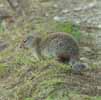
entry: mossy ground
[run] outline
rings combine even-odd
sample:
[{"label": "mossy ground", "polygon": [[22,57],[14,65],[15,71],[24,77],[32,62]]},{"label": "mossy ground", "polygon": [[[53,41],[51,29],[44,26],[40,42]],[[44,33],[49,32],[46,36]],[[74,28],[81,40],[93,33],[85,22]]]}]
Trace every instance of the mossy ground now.
[{"label": "mossy ground", "polygon": [[[0,33],[0,37],[4,40],[9,43],[9,47],[4,50],[5,51],[0,52],[0,97],[4,99],[1,100],[9,100],[7,99],[14,100],[99,100],[101,99],[100,94],[101,96],[101,81],[99,78],[101,69],[97,70],[95,66],[95,70],[89,71],[85,73],[81,76],[82,75],[76,75],[72,73],[71,72],[71,68],[69,65],[57,62],[57,61],[50,59],[42,60],[38,60],[33,57],[31,52],[29,51],[31,50],[26,50],[19,48],[19,46],[24,37],[28,35],[29,34],[33,33],[32,27],[32,23],[26,24],[24,22],[24,26],[20,28],[13,28],[13,30],[7,31],[3,31]],[[45,36],[48,30],[50,31],[51,30],[55,32],[57,31],[68,32],[72,33],[78,40],[80,39],[80,35],[79,28],[78,26],[74,28],[72,24],[70,22],[66,23],[60,23],[52,22],[51,20],[51,27],[48,25],[47,31],[46,28],[47,24],[36,24],[34,32],[44,33],[41,35]],[[95,75],[97,76],[95,78],[94,74]]]}]

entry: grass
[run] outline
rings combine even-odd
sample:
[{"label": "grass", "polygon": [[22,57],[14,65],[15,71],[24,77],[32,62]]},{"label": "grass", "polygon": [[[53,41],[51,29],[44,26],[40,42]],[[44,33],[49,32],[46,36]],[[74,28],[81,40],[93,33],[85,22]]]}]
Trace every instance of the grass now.
[{"label": "grass", "polygon": [[[54,93],[49,96],[45,99],[43,100],[101,100],[101,99],[100,95],[99,97],[95,96],[96,97],[90,97],[86,95],[80,95],[72,93],[73,92],[69,93],[68,92],[63,94],[62,94],[61,98],[59,93],[57,96],[57,93]],[[26,98],[23,100],[36,100],[33,98]],[[60,93],[61,93],[61,92],[60,91]]]},{"label": "grass", "polygon": [[[76,80],[76,76],[75,75],[72,77],[70,75],[71,67],[68,65],[61,63],[58,62],[51,59],[41,60],[39,61],[34,58],[31,53],[30,50],[23,50],[19,48],[19,45],[25,36],[32,32],[33,32],[33,30],[29,31],[31,28],[29,27],[33,25],[30,24],[30,25],[25,24],[22,29],[20,28],[16,28],[9,32],[3,32],[3,30],[0,34],[1,38],[5,40],[10,44],[9,48],[8,48],[2,52],[0,52],[0,59],[2,63],[0,63],[0,76],[3,76],[9,73],[10,75],[11,81],[7,79],[7,83],[3,84],[6,88],[9,88],[5,91],[11,91],[11,94],[7,97],[11,100],[20,100],[36,100],[36,98],[40,98],[37,100],[42,100],[42,98],[46,98],[43,100],[100,100],[100,97],[96,97],[88,96],[81,94],[78,93],[78,91],[74,91],[77,93],[72,92],[69,88],[72,84],[72,88],[75,87],[75,84],[78,84],[80,80]],[[67,32],[71,34],[78,40],[80,39],[80,35],[81,35],[79,28],[79,26],[75,26],[71,23],[69,22],[61,23],[50,21],[47,26],[46,22],[45,24],[41,23],[36,25],[36,30],[34,31],[42,33],[42,35],[46,35],[46,33],[50,30],[57,32],[61,31],[62,32]],[[74,84],[73,81],[71,79],[71,78],[75,78]],[[13,95],[13,99],[10,98],[10,95]],[[14,94],[15,95],[17,96],[14,97]],[[82,88],[81,86],[80,90]],[[8,71],[9,68],[9,72]],[[0,84],[1,86],[1,82]]]},{"label": "grass", "polygon": [[[38,61],[37,60],[35,61],[33,57],[26,55],[25,56],[22,52],[18,53],[17,53],[15,57],[14,57],[12,62],[8,65],[13,67],[9,67],[12,73],[11,79],[14,81],[13,84],[17,84],[12,88],[9,89],[12,90],[13,90],[12,95],[16,94],[18,97],[16,98],[23,98],[23,100],[37,100],[36,98],[40,98],[38,100],[43,100],[42,98],[46,98],[44,100],[99,100],[100,97],[94,97],[81,94],[77,93],[79,91],[72,92],[71,89],[70,90],[68,86],[71,85],[69,84],[73,85],[72,81],[70,81],[71,75],[70,77],[68,72],[71,70],[71,69],[69,65],[59,63],[59,62],[49,59]],[[9,81],[8,82],[6,85],[7,86],[12,86]],[[2,66],[4,66],[3,64]],[[8,84],[10,85],[7,85]]]}]

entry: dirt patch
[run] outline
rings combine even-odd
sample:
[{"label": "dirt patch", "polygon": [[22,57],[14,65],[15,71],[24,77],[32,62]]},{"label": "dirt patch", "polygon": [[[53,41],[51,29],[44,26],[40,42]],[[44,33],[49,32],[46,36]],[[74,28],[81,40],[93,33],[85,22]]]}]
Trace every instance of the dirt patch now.
[{"label": "dirt patch", "polygon": [[[8,96],[9,99],[11,94],[14,96],[16,94],[20,99],[26,97],[30,97],[39,98],[42,100],[44,100],[41,98],[45,98],[48,97],[51,93],[55,93],[58,89],[62,89],[61,92],[63,93],[64,91],[68,92],[70,91],[74,91],[78,93],[83,95],[94,96],[100,96],[101,94],[101,69],[90,70],[86,72],[81,75],[79,75],[71,73],[71,69],[67,68],[67,65],[57,64],[51,62],[45,63],[46,62],[42,63],[39,62],[39,65],[38,63],[34,63],[34,65],[30,66],[24,66],[16,69],[16,71],[11,74],[7,79],[2,79],[0,85],[1,88],[6,91],[11,91],[9,95]],[[15,100],[17,98],[13,97],[13,99],[11,100]]]}]

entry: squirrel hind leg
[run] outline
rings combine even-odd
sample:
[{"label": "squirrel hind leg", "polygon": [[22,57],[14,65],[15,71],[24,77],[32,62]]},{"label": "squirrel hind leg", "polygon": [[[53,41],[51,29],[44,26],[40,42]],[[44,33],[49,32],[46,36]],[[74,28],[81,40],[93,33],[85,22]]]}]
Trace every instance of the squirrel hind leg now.
[{"label": "squirrel hind leg", "polygon": [[57,56],[57,60],[60,62],[65,63],[69,63],[70,59],[70,56],[65,54],[61,54]]}]

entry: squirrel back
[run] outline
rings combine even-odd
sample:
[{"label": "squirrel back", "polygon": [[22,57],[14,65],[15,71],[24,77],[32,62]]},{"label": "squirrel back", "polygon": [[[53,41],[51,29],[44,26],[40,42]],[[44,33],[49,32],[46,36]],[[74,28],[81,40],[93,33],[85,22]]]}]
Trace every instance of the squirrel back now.
[{"label": "squirrel back", "polygon": [[79,57],[79,47],[77,41],[72,37],[74,36],[72,36],[68,33],[61,32],[57,32],[55,33],[51,33],[44,38],[41,42],[40,44],[40,48],[42,56],[46,57],[53,58],[65,61],[67,60],[67,61],[71,59],[78,59]]}]

